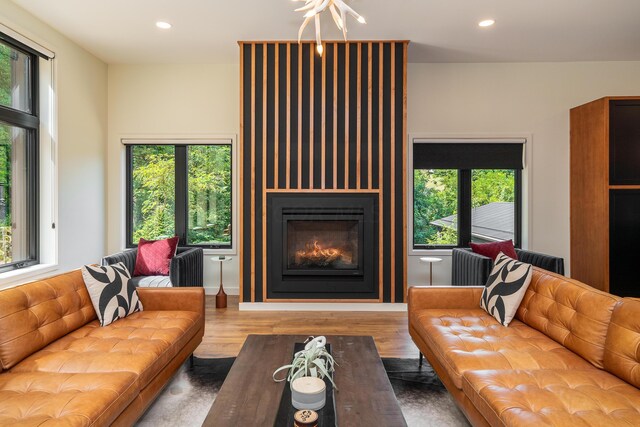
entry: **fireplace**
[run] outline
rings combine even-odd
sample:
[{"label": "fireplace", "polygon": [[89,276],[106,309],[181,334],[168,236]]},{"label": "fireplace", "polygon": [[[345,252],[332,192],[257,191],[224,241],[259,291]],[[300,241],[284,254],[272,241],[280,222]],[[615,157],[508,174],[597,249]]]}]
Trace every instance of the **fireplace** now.
[{"label": "fireplace", "polygon": [[378,237],[376,226],[377,198],[370,195],[331,195],[305,194],[295,195],[273,194],[268,197],[268,242],[267,267],[268,271],[267,294],[270,299],[369,299],[378,297],[376,258]]}]

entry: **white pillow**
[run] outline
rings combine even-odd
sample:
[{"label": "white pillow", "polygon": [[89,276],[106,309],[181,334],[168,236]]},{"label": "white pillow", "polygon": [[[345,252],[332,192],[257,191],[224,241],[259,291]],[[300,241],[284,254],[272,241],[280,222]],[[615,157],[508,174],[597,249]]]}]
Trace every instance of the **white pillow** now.
[{"label": "white pillow", "polygon": [[102,326],[106,326],[117,320],[125,317],[135,312],[144,310],[138,296],[136,288],[131,282],[131,276],[125,265],[121,262],[110,266],[105,266],[87,265],[81,268],[82,272],[83,278],[98,318]]},{"label": "white pillow", "polygon": [[495,262],[482,295],[480,306],[491,315],[497,319],[502,325],[507,326],[513,319],[523,299],[532,277],[532,265],[515,260],[507,256],[500,252]]}]

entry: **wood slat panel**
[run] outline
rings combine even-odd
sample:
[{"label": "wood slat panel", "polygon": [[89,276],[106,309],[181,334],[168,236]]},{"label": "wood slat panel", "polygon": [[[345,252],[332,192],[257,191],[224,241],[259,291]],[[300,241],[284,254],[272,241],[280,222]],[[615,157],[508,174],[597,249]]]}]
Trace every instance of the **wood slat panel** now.
[{"label": "wood slat panel", "polygon": [[338,125],[338,118],[338,45],[334,43],[333,53],[334,51],[333,62],[333,137],[333,188],[336,189],[338,188]]},{"label": "wood slat panel", "polygon": [[[266,253],[267,241],[266,212],[267,214],[266,203],[267,173],[267,158],[266,154],[267,150],[267,85],[268,66],[267,68],[268,51],[267,44],[263,44],[263,98],[262,111],[263,115],[262,120],[263,137],[262,146],[262,222],[262,255]],[[263,257],[262,264],[262,296],[265,297],[267,288],[266,285],[267,264]],[[278,66],[276,61],[276,82],[277,80],[277,72]],[[278,163],[276,162],[274,170],[277,171]],[[276,45],[276,53],[277,51],[277,43]],[[277,180],[275,184],[277,187]],[[277,129],[277,120],[276,127]]]},{"label": "wood slat panel", "polygon": [[345,50],[345,182],[345,188],[349,188],[350,158],[350,131],[349,133],[350,125],[350,52],[349,45],[345,45]]},{"label": "wood slat panel", "polygon": [[372,177],[372,172],[373,168],[372,163],[372,138],[373,140],[372,131],[372,121],[372,98],[373,86],[372,77],[373,59],[373,55],[372,51],[373,45],[372,43],[368,43],[368,182],[368,188],[373,188]]},{"label": "wood slat panel", "polygon": [[[407,45],[372,42],[345,42],[344,61],[338,51],[339,42],[325,43],[324,57],[317,57],[314,42],[307,43],[310,49],[308,76],[303,75],[306,61],[301,44],[296,54],[290,42],[265,42],[259,45],[251,44],[251,64],[241,64],[241,156],[250,155],[246,165],[241,161],[240,180],[241,189],[250,191],[250,204],[247,196],[240,198],[240,252],[250,242],[247,258],[241,257],[241,284],[247,279],[246,293],[251,288],[251,296],[243,295],[244,301],[256,301],[256,286],[262,300],[266,298],[269,267],[267,260],[267,194],[295,191],[333,193],[365,193],[378,194],[379,248],[379,300],[394,301],[406,294],[406,179],[406,135]],[[250,136],[244,145],[245,113],[247,122],[251,121]],[[256,54],[262,49],[263,69],[256,69]],[[262,90],[256,94],[256,81],[262,73]],[[303,190],[303,178],[308,172],[309,188]],[[378,136],[374,138],[375,109],[378,115],[377,126]],[[307,107],[309,121],[308,128],[303,127]],[[245,214],[251,218],[245,230]],[[250,61],[248,49],[242,60]],[[307,97],[305,81],[308,77],[309,95]],[[344,70],[344,82],[337,83]],[[344,172],[344,186],[338,179]],[[377,96],[373,81],[377,76]],[[256,104],[262,93],[262,106]],[[344,116],[344,129],[338,124]],[[340,145],[342,136],[344,131],[344,148]],[[263,110],[257,118],[256,107]],[[297,72],[297,95],[294,80],[296,76]],[[251,268],[244,269],[249,261]],[[297,160],[297,167],[290,167]]]},{"label": "wood slat panel", "polygon": [[403,136],[403,158],[402,162],[403,172],[403,181],[402,185],[403,191],[403,201],[402,199],[403,207],[402,231],[403,233],[403,286],[404,290],[403,295],[406,300],[408,294],[407,269],[408,256],[407,252],[408,248],[407,209],[407,191],[409,191],[408,185],[407,166],[407,145],[408,141],[407,128],[407,62],[408,44],[404,42],[403,47],[403,116],[402,120],[403,130],[402,134]]},{"label": "wood slat panel", "polygon": [[274,96],[275,96],[274,121],[275,125],[274,132],[274,188],[279,188],[279,131],[280,133],[279,124],[279,101],[280,103],[279,94],[279,65],[280,61],[279,56],[279,44],[275,42],[275,50],[274,48],[275,56],[275,89]]},{"label": "wood slat panel", "polygon": [[[241,196],[244,189],[244,138],[245,134],[244,111],[244,96],[245,92],[244,75],[245,71],[244,54],[244,44],[240,43],[240,58],[241,56],[239,71],[240,92],[239,107],[239,113],[240,117],[239,121],[240,132],[238,156],[239,172],[239,183],[240,197],[238,197],[238,240],[240,248],[243,248],[244,226],[244,197]],[[239,263],[239,300],[243,302],[244,280],[244,254],[240,250]]]},{"label": "wood slat panel", "polygon": [[290,172],[291,158],[290,154],[291,136],[291,44],[287,42],[287,49],[286,82],[287,85],[286,90],[287,97],[286,102],[286,129],[287,133],[286,138],[286,161],[285,165],[286,173],[286,183],[285,188],[290,189]]},{"label": "wood slat panel", "polygon": [[361,188],[361,140],[361,129],[362,125],[361,121],[362,113],[361,99],[362,85],[362,44],[358,44],[357,47],[357,134],[356,141],[357,149],[356,147],[357,168],[357,178],[356,176],[357,189]]},{"label": "wood slat panel", "polygon": [[314,123],[315,119],[314,114],[314,95],[315,91],[314,76],[315,71],[314,60],[315,45],[313,43],[310,47],[310,67],[309,71],[310,75],[310,99],[309,103],[310,107],[310,127],[309,150],[310,155],[309,164],[309,188],[314,189],[314,145],[315,140],[314,129]]},{"label": "wood slat panel", "polygon": [[251,80],[252,84],[251,93],[251,148],[251,219],[252,217],[251,226],[251,301],[255,303],[255,258],[256,254],[255,245],[255,193],[256,189],[255,180],[255,147],[256,141],[255,128],[256,124],[255,109],[255,88],[256,68],[255,64],[256,50],[256,45],[253,43],[251,53],[252,57]]},{"label": "wood slat panel", "polygon": [[297,188],[300,189],[302,188],[302,119],[302,110],[303,112],[302,103],[303,103],[302,98],[303,85],[302,82],[303,77],[302,74],[302,61],[303,59],[302,50],[303,52],[302,45],[299,45],[298,48],[298,171]]},{"label": "wood slat panel", "polygon": [[379,283],[380,298],[383,298],[384,270],[384,193],[383,189],[384,163],[383,141],[384,143],[383,126],[383,119],[384,93],[383,89],[384,75],[384,43],[379,43],[379,50],[379,120],[378,118],[379,126],[379,188],[381,191],[379,201]]},{"label": "wood slat panel", "polygon": [[391,302],[395,303],[395,294],[396,278],[395,273],[396,269],[395,254],[396,256],[395,234],[396,228],[395,205],[396,199],[395,188],[395,126],[396,86],[395,77],[396,79],[395,54],[395,44],[391,43],[391,100],[391,117],[390,121],[391,131],[391,185],[390,189],[391,209],[390,221],[391,227],[391,240],[390,244],[391,260],[394,260],[390,263],[391,275]]},{"label": "wood slat panel", "polygon": [[321,188],[325,190],[326,182],[326,131],[327,133],[326,124],[326,64],[327,50],[326,45],[323,44],[324,53],[321,58],[322,66],[321,106],[322,104],[321,119]]}]

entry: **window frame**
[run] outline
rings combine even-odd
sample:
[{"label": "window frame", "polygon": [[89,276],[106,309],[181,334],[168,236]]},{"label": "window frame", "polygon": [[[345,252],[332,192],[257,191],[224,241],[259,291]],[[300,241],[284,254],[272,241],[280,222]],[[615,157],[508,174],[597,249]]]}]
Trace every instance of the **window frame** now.
[{"label": "window frame", "polygon": [[416,134],[408,135],[407,182],[407,225],[407,248],[409,256],[425,255],[425,253],[447,255],[455,248],[466,248],[471,240],[472,171],[485,169],[458,169],[458,240],[456,245],[416,245],[414,241],[415,220],[414,209],[414,184],[413,150],[414,144],[447,142],[452,143],[474,143],[517,142],[523,144],[523,169],[509,169],[515,171],[514,206],[514,246],[518,248],[526,248],[528,244],[528,217],[529,203],[525,204],[530,196],[530,153],[532,136],[527,134],[515,135],[511,134],[505,135],[488,134],[474,135],[463,135],[437,134],[431,135]]},{"label": "window frame", "polygon": [[30,113],[7,106],[0,105],[0,121],[6,125],[24,129],[26,133],[25,162],[27,166],[25,189],[26,209],[28,233],[27,241],[28,249],[28,258],[5,264],[0,264],[0,274],[25,268],[40,264],[40,152],[40,72],[39,68],[40,54],[28,46],[0,31],[0,41],[25,55],[30,57],[30,85],[31,97],[29,101]]},{"label": "window frame", "polygon": [[[129,139],[123,138],[122,142],[125,146],[125,185],[126,189],[125,204],[125,247],[130,249],[139,247],[133,240],[133,170],[132,147],[143,145],[169,145],[175,147],[175,210],[174,214],[175,228],[175,235],[180,238],[179,247],[200,248],[217,251],[232,251],[235,247],[236,236],[237,236],[235,214],[236,204],[234,187],[236,183],[236,154],[235,137],[217,137],[213,138],[188,140],[176,139]],[[188,146],[206,146],[208,145],[218,145],[229,146],[231,151],[231,187],[230,191],[231,213],[231,238],[229,244],[215,245],[187,244],[189,198],[188,197]]]}]

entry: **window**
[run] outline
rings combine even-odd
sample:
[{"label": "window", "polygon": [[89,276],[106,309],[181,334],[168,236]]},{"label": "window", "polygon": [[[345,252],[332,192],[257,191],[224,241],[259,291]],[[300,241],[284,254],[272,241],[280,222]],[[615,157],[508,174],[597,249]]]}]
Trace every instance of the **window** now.
[{"label": "window", "polygon": [[413,249],[468,247],[470,241],[478,243],[512,239],[517,247],[521,242],[521,182],[524,141],[508,142],[497,141],[485,142],[470,142],[438,140],[413,141]]},{"label": "window", "polygon": [[232,146],[230,142],[221,144],[160,144],[156,145],[144,144],[127,145],[127,247],[134,247],[141,237],[148,240],[179,236],[181,246],[194,246],[219,249],[232,247]]},{"label": "window", "polygon": [[38,152],[39,146],[38,71],[39,57],[27,47],[4,34],[0,33],[0,273],[38,264],[39,260],[38,244],[39,224],[38,197]]}]

